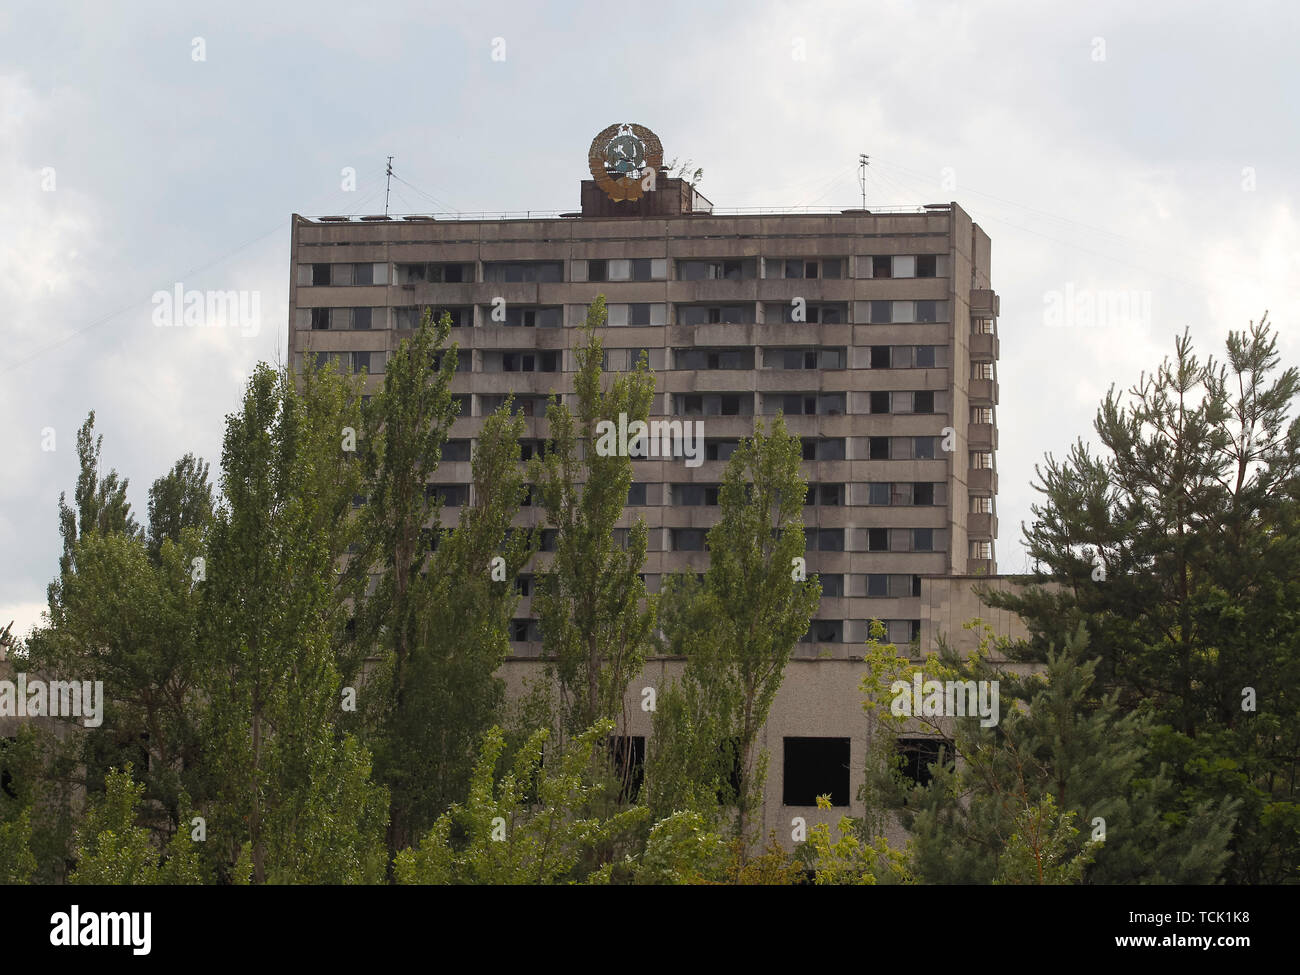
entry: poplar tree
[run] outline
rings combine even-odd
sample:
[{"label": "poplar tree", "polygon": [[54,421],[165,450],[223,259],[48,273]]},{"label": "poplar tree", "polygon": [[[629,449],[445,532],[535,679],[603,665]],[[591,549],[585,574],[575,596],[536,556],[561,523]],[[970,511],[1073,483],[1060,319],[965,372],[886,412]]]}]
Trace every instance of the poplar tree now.
[{"label": "poplar tree", "polygon": [[682,680],[665,696],[668,703],[655,713],[654,764],[649,774],[659,780],[652,790],[660,807],[697,807],[716,795],[735,810],[735,835],[748,843],[751,815],[760,805],[768,755],[756,753],[756,745],[796,643],[806,631],[820,601],[820,583],[804,573],[805,536],[802,518],[807,485],[800,472],[801,440],[787,432],[782,415],[776,416],[769,433],[757,424],[753,437],[744,439],[728,462],[719,494],[720,517],[706,537],[711,562],[700,586],[691,574],[672,578],[660,601],[665,606],[664,631],[670,648],[688,658]]},{"label": "poplar tree", "polygon": [[557,398],[547,407],[548,443],[545,457],[533,459],[529,474],[556,540],[554,553],[544,568],[539,568],[533,605],[540,619],[544,653],[549,657],[559,688],[565,733],[574,735],[603,718],[624,720],[623,701],[628,682],[641,670],[652,642],[654,607],[641,577],[649,536],[642,518],[628,529],[626,547],[615,542],[614,532],[623,513],[632,479],[632,460],[614,451],[604,455],[597,448],[597,424],[604,420],[618,425],[625,414],[628,425],[648,418],[656,383],[642,359],[634,370],[608,380],[603,371],[603,342],[599,333],[607,321],[604,296],[597,296],[588,309],[584,330],[584,344],[576,349],[575,410]]},{"label": "poplar tree", "polygon": [[228,417],[222,457],[222,502],[212,527],[204,597],[205,634],[209,659],[202,696],[207,701],[208,769],[214,780],[208,842],[222,843],[229,864],[241,850],[235,878],[240,881],[246,864],[253,881],[327,883],[375,881],[383,877],[387,796],[371,783],[369,753],[349,733],[336,734],[335,724],[343,699],[331,640],[341,612],[336,593],[338,548],[347,530],[331,521],[340,494],[352,488],[335,480],[336,453],[343,449],[339,430],[355,417],[355,398],[345,414],[318,408],[333,396],[306,398],[288,374],[259,364],[248,384],[242,410]]}]

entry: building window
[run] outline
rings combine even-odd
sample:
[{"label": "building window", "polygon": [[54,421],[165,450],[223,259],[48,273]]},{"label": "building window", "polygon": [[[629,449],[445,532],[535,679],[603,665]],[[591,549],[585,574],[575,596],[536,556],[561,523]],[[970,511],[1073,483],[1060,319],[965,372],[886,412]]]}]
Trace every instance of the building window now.
[{"label": "building window", "polygon": [[802,459],[806,461],[829,460],[843,460],[845,456],[845,442],[843,438],[804,438],[801,443],[802,451]]},{"label": "building window", "polygon": [[804,506],[839,506],[844,504],[844,496],[845,484],[819,484],[809,483],[806,488]]},{"label": "building window", "polygon": [[843,620],[834,620],[812,619],[809,629],[798,642],[803,643],[843,643]]},{"label": "building window", "polygon": [[484,281],[494,283],[513,283],[558,282],[563,281],[563,261],[537,261],[535,262],[490,262],[484,264]]},{"label": "building window", "polygon": [[937,255],[918,255],[916,258],[916,277],[921,278],[932,278],[937,276]]},{"label": "building window", "polygon": [[784,739],[783,805],[816,807],[818,796],[828,795],[832,806],[849,806],[850,786],[850,738],[839,738],[789,737]]},{"label": "building window", "polygon": [[875,256],[871,258],[872,278],[892,278],[893,258],[889,256]]},{"label": "building window", "polygon": [[[874,460],[886,460],[890,458],[890,446],[888,437],[869,437],[869,459]],[[877,412],[874,408],[870,412]]]},{"label": "building window", "polygon": [[719,486],[706,484],[675,484],[671,486],[673,505],[684,506],[716,506],[719,501]]},{"label": "building window", "polygon": [[677,324],[684,326],[697,326],[722,323],[727,324],[745,323],[754,317],[751,309],[741,305],[676,305]]},{"label": "building window", "polygon": [[623,804],[636,802],[644,778],[645,750],[646,740],[644,736],[611,736],[607,742],[611,771],[620,784],[619,795],[619,802]]},{"label": "building window", "polygon": [[845,393],[840,393],[810,394],[765,394],[764,399],[764,412],[770,414],[780,411],[787,415],[843,415],[845,408]]},{"label": "building window", "polygon": [[935,459],[935,442],[937,438],[931,437],[912,437],[913,455],[915,459]]},{"label": "building window", "polygon": [[891,394],[887,391],[874,391],[869,394],[869,412],[873,414],[886,414],[890,412],[890,406]]},{"label": "building window", "polygon": [[516,642],[540,642],[541,638],[539,620],[524,618],[517,618],[511,620],[511,641]]},{"label": "building window", "polygon": [[471,441],[466,439],[445,440],[441,452],[441,460],[448,462],[468,462],[471,458]]},{"label": "building window", "polygon": [[806,549],[827,552],[844,552],[844,529],[839,528],[806,529]]},{"label": "building window", "polygon": [[889,530],[886,528],[868,528],[868,551],[877,552],[886,551],[890,551],[889,540]]},{"label": "building window", "polygon": [[643,482],[634,482],[630,485],[626,505],[629,506],[645,506],[647,503],[647,485]]},{"label": "building window", "polygon": [[460,507],[469,503],[469,486],[465,484],[456,484],[454,485],[426,485],[426,494],[431,498],[436,498],[444,507]]},{"label": "building window", "polygon": [[677,413],[685,416],[700,415],[708,416],[729,415],[752,415],[752,397],[747,394],[676,394]]},{"label": "building window", "polygon": [[985,496],[971,496],[971,513],[986,514],[992,514],[992,498]]},{"label": "building window", "polygon": [[672,551],[705,551],[706,533],[704,529],[671,529]]},{"label": "building window", "polygon": [[736,281],[755,278],[757,274],[757,264],[755,259],[723,259],[719,260],[678,260],[678,279],[690,281],[695,280],[721,280]]},{"label": "building window", "polygon": [[474,263],[422,263],[420,264],[397,264],[396,269],[396,283],[400,285],[423,283],[462,283],[474,281]]},{"label": "building window", "polygon": [[508,305],[503,309],[497,309],[487,305],[483,310],[483,322],[488,325],[498,325],[506,327],[524,327],[557,328],[561,327],[563,319],[562,307],[534,307],[519,305]]},{"label": "building window", "polygon": [[753,349],[677,349],[674,354],[674,363],[677,369],[684,370],[748,370],[753,368]]},{"label": "building window", "polygon": [[818,574],[818,579],[821,585],[821,594],[823,598],[835,598],[842,597],[844,593],[843,578],[843,574]]},{"label": "building window", "polygon": [[989,560],[992,558],[991,541],[972,541],[970,544],[970,558],[976,560]]},{"label": "building window", "polygon": [[933,777],[932,766],[942,765],[949,768],[953,767],[953,747],[950,741],[937,737],[901,737],[897,740],[899,757],[902,759],[900,771],[903,776],[922,787],[927,786]]},{"label": "building window", "polygon": [[943,318],[946,319],[946,302],[929,300],[917,300],[915,304],[915,314],[914,321],[918,323],[935,323],[943,320],[940,316],[943,312]]},{"label": "building window", "polygon": [[937,363],[935,346],[917,346],[915,349],[914,366],[918,368],[931,368],[935,367]]}]

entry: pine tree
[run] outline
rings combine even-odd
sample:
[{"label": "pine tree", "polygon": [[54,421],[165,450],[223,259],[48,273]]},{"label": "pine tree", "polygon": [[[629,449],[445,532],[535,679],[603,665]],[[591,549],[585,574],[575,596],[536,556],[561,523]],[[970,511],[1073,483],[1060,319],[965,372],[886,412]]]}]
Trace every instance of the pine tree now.
[{"label": "pine tree", "polygon": [[1167,815],[1176,821],[1227,796],[1241,803],[1225,880],[1258,883],[1292,879],[1300,854],[1300,783],[1291,772],[1300,757],[1300,621],[1293,610],[1300,592],[1300,419],[1287,419],[1300,389],[1300,371],[1279,368],[1276,340],[1266,318],[1228,336],[1226,363],[1198,360],[1186,335],[1177,341],[1176,355],[1121,396],[1112,388],[1093,423],[1103,451],[1096,455],[1080,442],[1063,462],[1048,456],[1036,486],[1044,497],[1026,534],[1027,547],[1042,570],[1034,581],[1057,584],[989,596],[990,604],[1019,613],[1034,635],[1020,656],[1037,662],[1079,624],[1085,625],[1100,658],[1097,674],[1101,688],[1118,692],[1121,709],[1151,711],[1152,762],[1167,764],[1177,797]]}]

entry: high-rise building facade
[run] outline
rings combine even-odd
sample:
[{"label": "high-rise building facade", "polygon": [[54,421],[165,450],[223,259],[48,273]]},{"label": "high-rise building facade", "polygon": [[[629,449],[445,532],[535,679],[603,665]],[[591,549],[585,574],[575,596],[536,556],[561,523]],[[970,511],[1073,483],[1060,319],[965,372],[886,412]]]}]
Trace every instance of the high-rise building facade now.
[{"label": "high-rise building facade", "polygon": [[[511,394],[527,419],[527,454],[545,441],[545,400],[552,391],[571,398],[575,355],[589,303],[600,293],[607,299],[606,368],[631,369],[644,351],[658,383],[651,416],[703,422],[703,458],[661,457],[634,461],[634,482],[620,532],[642,517],[651,529],[645,581],[653,593],[665,572],[706,565],[705,534],[718,517],[718,488],[729,454],[757,421],[783,412],[788,429],[803,440],[808,569],[821,577],[824,595],[812,629],[795,650],[796,664],[859,659],[870,619],[884,621],[890,642],[929,649],[942,580],[995,574],[998,302],[990,282],[990,239],[958,204],[833,212],[718,212],[694,187],[644,159],[647,131],[635,126],[630,156],[643,155],[631,172],[641,192],[611,163],[603,175],[598,156],[625,156],[613,126],[593,144],[593,179],[583,181],[579,212],[541,215],[293,218],[289,354],[296,367],[308,356],[337,358],[348,368],[369,370],[368,388],[381,384],[386,362],[428,309],[450,314],[460,357],[453,387],[463,406],[435,478],[447,525],[471,496],[470,454],[484,419]],[[513,637],[517,658],[537,658],[542,646],[530,606],[533,579],[525,574]],[[525,507],[519,525],[543,524],[541,509]],[[815,693],[819,678],[789,693]]]}]

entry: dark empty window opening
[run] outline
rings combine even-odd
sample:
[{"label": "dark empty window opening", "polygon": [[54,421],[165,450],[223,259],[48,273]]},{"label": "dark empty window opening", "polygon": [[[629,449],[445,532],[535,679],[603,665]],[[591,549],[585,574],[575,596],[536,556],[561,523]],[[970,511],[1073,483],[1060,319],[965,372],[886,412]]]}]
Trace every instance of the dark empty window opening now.
[{"label": "dark empty window opening", "polygon": [[786,806],[816,806],[818,796],[828,795],[832,806],[848,806],[850,793],[850,738],[788,738],[784,738],[784,769],[783,802]]},{"label": "dark empty window opening", "polygon": [[611,736],[607,743],[612,773],[620,783],[619,804],[633,803],[637,800],[644,777],[645,751],[645,736]]},{"label": "dark empty window opening", "polygon": [[927,786],[934,776],[930,766],[941,763],[949,767],[953,766],[953,752],[952,743],[943,738],[933,737],[906,737],[898,739],[898,753],[903,760],[900,769],[901,775],[922,787]]}]

